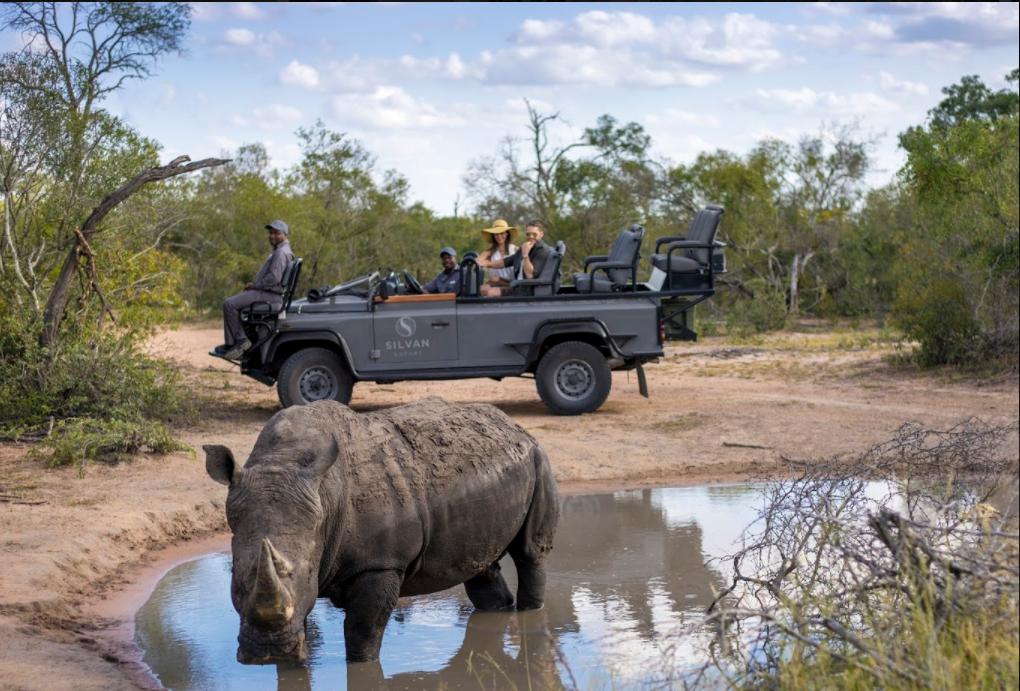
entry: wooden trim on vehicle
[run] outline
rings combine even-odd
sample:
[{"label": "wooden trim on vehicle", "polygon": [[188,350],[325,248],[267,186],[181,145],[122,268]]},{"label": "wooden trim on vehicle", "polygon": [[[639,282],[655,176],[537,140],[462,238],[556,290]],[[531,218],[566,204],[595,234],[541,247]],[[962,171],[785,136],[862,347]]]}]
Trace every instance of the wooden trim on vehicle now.
[{"label": "wooden trim on vehicle", "polygon": [[451,301],[456,300],[456,295],[452,293],[444,294],[429,294],[413,295],[391,296],[384,301],[381,297],[377,296],[374,299],[376,303],[384,302],[391,303],[429,302],[436,301]]}]

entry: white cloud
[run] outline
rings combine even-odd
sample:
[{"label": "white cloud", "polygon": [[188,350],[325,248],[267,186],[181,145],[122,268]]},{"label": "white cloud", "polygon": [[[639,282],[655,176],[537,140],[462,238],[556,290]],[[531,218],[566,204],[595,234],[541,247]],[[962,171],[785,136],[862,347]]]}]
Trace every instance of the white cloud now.
[{"label": "white cloud", "polygon": [[650,114],[645,117],[645,122],[650,125],[654,126],[663,125],[689,125],[709,127],[718,127],[722,124],[720,119],[716,115],[703,113],[699,113],[675,109],[667,109],[660,114]]},{"label": "white cloud", "polygon": [[166,107],[171,105],[175,102],[178,91],[176,85],[169,83],[159,84],[160,95],[159,102],[159,106]]},{"label": "white cloud", "polygon": [[200,105],[206,105],[209,103],[209,99],[208,95],[204,92],[198,92],[195,96],[195,101]]},{"label": "white cloud", "polygon": [[793,60],[774,45],[773,39],[781,33],[777,26],[748,14],[731,13],[720,19],[685,19],[676,17],[657,23],[640,13],[595,11],[581,13],[568,21],[524,20],[513,35],[511,46],[482,51],[473,58],[464,58],[459,53],[424,58],[407,55],[397,59],[363,58],[359,56],[318,66],[315,78],[304,66],[294,62],[280,74],[280,82],[338,92],[371,92],[380,84],[425,80],[453,81],[472,80],[487,86],[526,85],[585,85],[650,88],[709,85],[722,79],[720,70],[760,71]]},{"label": "white cloud", "polygon": [[900,109],[896,104],[876,94],[868,92],[844,94],[838,94],[833,91],[816,91],[807,87],[798,90],[778,89],[769,90],[757,89],[753,96],[743,99],[743,105],[751,109],[792,113],[796,114],[817,113],[823,117],[858,116],[894,112]]},{"label": "white cloud", "polygon": [[257,34],[249,29],[245,28],[231,28],[224,31],[222,47],[228,50],[253,50],[258,56],[266,58],[272,56],[277,49],[286,48],[292,45],[288,39],[277,31]]},{"label": "white cloud", "polygon": [[462,126],[467,124],[465,118],[444,112],[435,105],[412,97],[399,87],[381,86],[370,94],[351,94],[335,97],[332,101],[332,113],[346,125],[352,124],[373,129],[421,129]]},{"label": "white cloud", "polygon": [[635,43],[650,43],[654,41],[656,32],[654,23],[645,16],[627,12],[608,12],[597,10],[580,14],[568,23],[557,21],[525,20],[516,33],[516,39],[519,44],[530,45],[538,45],[551,42],[589,45],[604,48],[629,45]]},{"label": "white cloud", "polygon": [[1017,3],[983,2],[960,3],[881,2],[847,6],[853,10],[860,6],[868,16],[856,24],[832,24],[821,26],[788,27],[789,34],[807,43],[825,48],[885,55],[906,56],[922,53],[977,50],[990,47],[1015,44],[1020,26],[1020,7]]},{"label": "white cloud", "polygon": [[294,107],[276,104],[272,105],[257,107],[252,110],[252,117],[256,126],[264,130],[275,130],[295,124],[303,118],[302,112]]},{"label": "white cloud", "polygon": [[832,16],[848,16],[850,13],[850,3],[844,2],[812,2],[808,4],[808,10]]},{"label": "white cloud", "polygon": [[193,20],[201,22],[215,21],[220,18],[221,14],[218,4],[214,2],[194,2],[189,4],[192,10],[191,15]]},{"label": "white cloud", "polygon": [[757,72],[780,64],[784,59],[784,54],[772,44],[779,31],[777,26],[748,14],[729,13],[720,23],[698,18],[691,20],[677,18],[666,20],[659,38],[665,53],[705,65],[743,69]]},{"label": "white cloud", "polygon": [[227,43],[238,46],[246,46],[254,44],[256,40],[256,36],[254,32],[246,28],[233,28],[227,29],[224,33],[224,38]]},{"label": "white cloud", "polygon": [[234,2],[232,9],[232,14],[236,17],[248,20],[262,20],[267,16],[265,11],[260,8],[253,2]]},{"label": "white cloud", "polygon": [[320,76],[318,70],[311,66],[302,64],[296,60],[292,60],[288,65],[279,72],[278,79],[281,84],[288,85],[298,86],[309,89],[317,89],[320,85]]},{"label": "white cloud", "polygon": [[879,82],[882,90],[887,92],[908,95],[915,95],[922,96],[927,95],[929,90],[926,84],[904,80],[899,80],[895,78],[889,72],[881,71],[879,77]]}]

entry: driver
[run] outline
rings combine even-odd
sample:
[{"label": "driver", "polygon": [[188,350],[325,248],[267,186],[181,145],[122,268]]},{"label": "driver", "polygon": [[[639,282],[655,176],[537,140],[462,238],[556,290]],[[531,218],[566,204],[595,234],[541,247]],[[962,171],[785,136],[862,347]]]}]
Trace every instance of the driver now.
[{"label": "driver", "polygon": [[451,247],[445,247],[440,252],[440,257],[443,269],[437,276],[421,287],[424,293],[438,294],[451,294],[459,295],[461,288],[461,270],[457,263],[457,252]]}]

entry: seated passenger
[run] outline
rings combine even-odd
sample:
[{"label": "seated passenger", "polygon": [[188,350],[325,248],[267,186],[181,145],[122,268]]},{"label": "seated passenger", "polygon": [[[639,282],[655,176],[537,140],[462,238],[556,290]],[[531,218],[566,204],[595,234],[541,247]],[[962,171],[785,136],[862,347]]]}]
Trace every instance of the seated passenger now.
[{"label": "seated passenger", "polygon": [[227,298],[223,304],[224,332],[224,343],[213,350],[216,354],[231,360],[236,360],[252,346],[244,331],[240,319],[240,311],[258,302],[267,303],[279,302],[284,291],[282,282],[286,268],[294,258],[289,242],[289,227],[281,220],[276,220],[264,227],[268,232],[268,240],[273,250],[256,275],[254,281],[246,284],[244,292]]},{"label": "seated passenger", "polygon": [[440,253],[440,259],[444,270],[422,287],[423,292],[431,294],[451,294],[459,295],[461,288],[461,270],[457,263],[457,253],[452,247],[444,247]]},{"label": "seated passenger", "polygon": [[523,279],[531,279],[539,276],[552,249],[542,241],[544,234],[544,229],[540,221],[534,220],[528,223],[525,232],[526,240],[520,248],[512,255],[496,260],[478,260],[480,267],[492,269],[513,268],[512,280]]},{"label": "seated passenger", "polygon": [[[507,225],[506,221],[501,219],[495,221],[492,227],[481,231],[483,239],[491,245],[479,255],[478,259],[488,261],[495,261],[512,255],[518,249],[512,242],[516,237],[518,231],[515,227]],[[481,297],[496,297],[510,294],[509,284],[514,278],[513,267],[506,268],[493,268],[489,270],[489,279],[480,289]]]}]

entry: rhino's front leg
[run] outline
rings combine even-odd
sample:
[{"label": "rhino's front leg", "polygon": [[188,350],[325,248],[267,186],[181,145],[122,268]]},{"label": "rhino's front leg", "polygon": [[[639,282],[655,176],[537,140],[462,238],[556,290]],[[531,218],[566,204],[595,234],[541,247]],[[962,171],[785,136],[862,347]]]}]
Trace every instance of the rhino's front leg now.
[{"label": "rhino's front leg", "polygon": [[377,661],[386,624],[397,602],[403,575],[396,571],[371,571],[360,574],[346,584],[344,595],[345,620],[344,629],[347,662]]}]

